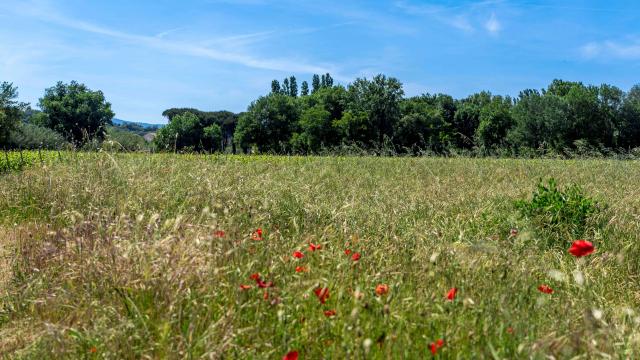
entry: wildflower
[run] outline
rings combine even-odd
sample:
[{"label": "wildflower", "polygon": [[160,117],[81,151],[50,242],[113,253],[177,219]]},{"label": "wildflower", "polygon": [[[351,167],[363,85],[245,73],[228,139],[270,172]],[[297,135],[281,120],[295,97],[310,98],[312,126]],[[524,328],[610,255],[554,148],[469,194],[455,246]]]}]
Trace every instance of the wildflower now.
[{"label": "wildflower", "polygon": [[328,288],[324,288],[320,287],[314,290],[315,295],[318,297],[319,301],[323,304],[325,304],[330,295],[329,293],[329,289]]},{"label": "wildflower", "polygon": [[95,347],[91,347],[89,350],[90,353],[95,353],[97,352],[97,348],[94,346]]},{"label": "wildflower", "polygon": [[295,251],[292,256],[298,259],[300,259],[304,257],[304,254],[300,251]]},{"label": "wildflower", "polygon": [[259,279],[259,280],[256,281],[259,288],[268,288],[273,287],[273,282],[269,281],[270,282],[265,282]]},{"label": "wildflower", "polygon": [[551,294],[555,291],[552,288],[545,284],[543,284],[538,286],[538,290],[543,293],[547,294]]},{"label": "wildflower", "polygon": [[584,240],[575,240],[569,250],[568,250],[573,256],[578,257],[589,255],[594,252],[595,248],[591,242]]},{"label": "wildflower", "polygon": [[282,359],[283,360],[298,360],[298,352],[296,351],[291,351],[285,355]]},{"label": "wildflower", "polygon": [[514,329],[512,327],[508,327],[506,330],[506,331],[508,334],[512,334],[514,333]]},{"label": "wildflower", "polygon": [[314,251],[321,249],[321,244],[316,244],[318,245],[311,243],[309,245],[309,250],[313,252]]},{"label": "wildflower", "polygon": [[214,232],[214,237],[219,238],[223,238],[225,236],[225,232],[221,230],[218,230]]},{"label": "wildflower", "polygon": [[263,298],[264,300],[268,300],[269,296],[268,292],[266,289],[263,294]]},{"label": "wildflower", "polygon": [[512,228],[510,231],[510,237],[512,238],[517,236],[519,232],[518,229]]},{"label": "wildflower", "polygon": [[380,284],[376,286],[375,291],[378,296],[386,295],[389,291],[389,286],[386,284]]},{"label": "wildflower", "polygon": [[453,301],[455,299],[458,289],[454,287],[455,288],[452,288],[447,292],[446,297],[449,301]]},{"label": "wildflower", "polygon": [[326,317],[332,317],[336,315],[336,311],[334,310],[327,310],[323,312]]},{"label": "wildflower", "polygon": [[352,261],[356,262],[356,261],[360,260],[361,256],[361,254],[357,252],[355,252],[351,257]]},{"label": "wildflower", "polygon": [[431,354],[435,356],[438,350],[439,349],[444,346],[444,342],[442,339],[438,339],[436,342],[432,342],[430,345]]},{"label": "wildflower", "polygon": [[263,232],[261,228],[257,228],[252,235],[252,240],[259,241],[263,240],[262,234]]},{"label": "wildflower", "polygon": [[344,252],[346,256],[347,256],[351,255],[352,251],[353,250],[348,249],[347,248]]},{"label": "wildflower", "polygon": [[297,266],[295,269],[295,270],[297,273],[306,272],[307,270],[307,268],[303,266]]},{"label": "wildflower", "polygon": [[250,276],[251,281],[252,280],[257,281],[261,279],[260,275],[259,273],[255,273]]},{"label": "wildflower", "polygon": [[245,291],[250,289],[253,287],[250,285],[246,285],[242,284],[238,287],[240,287],[240,290]]}]

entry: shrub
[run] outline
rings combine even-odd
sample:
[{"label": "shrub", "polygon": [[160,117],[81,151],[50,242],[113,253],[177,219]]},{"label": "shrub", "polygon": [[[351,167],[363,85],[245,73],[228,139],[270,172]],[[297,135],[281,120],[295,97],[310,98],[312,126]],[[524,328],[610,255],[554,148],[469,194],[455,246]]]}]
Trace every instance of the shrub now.
[{"label": "shrub", "polygon": [[516,201],[516,206],[520,211],[522,216],[530,221],[540,236],[549,246],[562,245],[562,241],[571,241],[584,236],[597,227],[596,215],[602,210],[602,205],[592,198],[586,195],[582,188],[574,184],[564,189],[559,188],[555,179],[551,178],[546,185],[541,179],[534,192],[531,200],[522,200]]},{"label": "shrub", "polygon": [[36,149],[40,148],[47,149],[60,149],[66,147],[68,144],[63,136],[55,131],[48,128],[26,123],[21,123],[11,134],[9,140],[9,148]]}]

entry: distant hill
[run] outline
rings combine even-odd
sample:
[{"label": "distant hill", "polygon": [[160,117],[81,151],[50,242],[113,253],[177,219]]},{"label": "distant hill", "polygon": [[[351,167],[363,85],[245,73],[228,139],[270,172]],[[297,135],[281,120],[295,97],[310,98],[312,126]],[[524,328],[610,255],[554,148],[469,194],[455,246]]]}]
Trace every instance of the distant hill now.
[{"label": "distant hill", "polygon": [[139,122],[135,122],[114,118],[112,121],[114,125],[119,126],[136,125],[141,127],[145,129],[153,130],[161,128],[165,126],[167,124],[155,124]]}]

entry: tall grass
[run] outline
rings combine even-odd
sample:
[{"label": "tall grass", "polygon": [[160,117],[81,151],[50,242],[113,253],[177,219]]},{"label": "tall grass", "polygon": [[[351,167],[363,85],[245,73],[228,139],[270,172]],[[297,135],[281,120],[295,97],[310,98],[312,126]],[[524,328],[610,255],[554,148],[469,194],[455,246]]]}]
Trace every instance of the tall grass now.
[{"label": "tall grass", "polygon": [[[88,154],[44,166],[36,166],[0,176],[0,243],[5,251],[1,276],[0,351],[10,357],[41,358],[278,358],[295,349],[302,358],[429,358],[429,344],[441,338],[445,342],[435,356],[444,358],[603,357],[634,358],[640,356],[640,248],[639,241],[640,213],[640,163],[604,160],[511,160],[420,158],[155,155]],[[553,177],[561,184],[576,183],[595,198],[607,201],[604,225],[590,234],[597,253],[577,260],[562,249],[539,246],[535,228],[519,216],[513,200],[529,198],[540,178]],[[255,272],[275,286],[261,289],[250,277]],[[322,305],[313,290],[328,287],[331,296]],[[455,301],[448,301],[444,295],[453,287],[459,289]],[[357,263],[344,253],[347,249],[362,254]],[[377,295],[377,284],[388,284],[389,294]],[[251,240],[257,228],[263,229],[263,241]],[[550,285],[553,295],[536,290],[540,284]],[[291,256],[296,249],[305,253],[301,260]],[[311,252],[308,243],[321,244],[321,249]],[[325,310],[335,310],[336,316],[325,317]],[[239,285],[253,285],[242,291]],[[308,271],[296,272],[298,265]]]}]

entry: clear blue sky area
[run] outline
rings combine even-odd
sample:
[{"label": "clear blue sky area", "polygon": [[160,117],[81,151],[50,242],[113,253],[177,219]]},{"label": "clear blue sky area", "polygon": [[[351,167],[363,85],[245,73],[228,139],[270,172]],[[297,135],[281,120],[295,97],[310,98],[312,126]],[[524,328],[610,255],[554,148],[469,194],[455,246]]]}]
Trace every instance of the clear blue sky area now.
[{"label": "clear blue sky area", "polygon": [[310,80],[312,74],[330,72],[338,82],[346,85],[356,77],[368,77],[380,73],[400,78],[408,95],[442,91],[459,98],[480,90],[489,90],[496,94],[516,95],[524,88],[542,88],[555,78],[598,84],[606,82],[627,90],[640,80],[640,1],[543,1],[489,0],[485,1],[353,0],[117,0],[101,1],[71,0],[0,0],[0,81],[10,81],[19,87],[21,100],[36,104],[46,88],[60,81],[76,80],[104,92],[118,118],[133,121],[162,123],[162,110],[172,107],[195,107],[204,110],[243,111],[252,100],[269,91],[271,79],[294,75],[300,80]]}]

